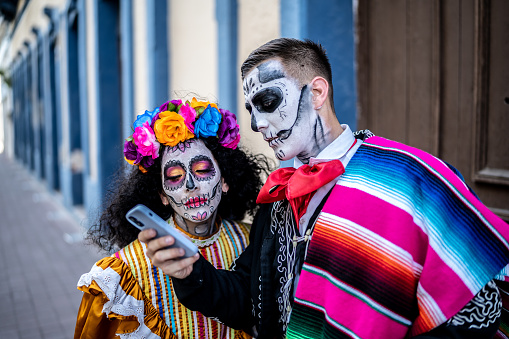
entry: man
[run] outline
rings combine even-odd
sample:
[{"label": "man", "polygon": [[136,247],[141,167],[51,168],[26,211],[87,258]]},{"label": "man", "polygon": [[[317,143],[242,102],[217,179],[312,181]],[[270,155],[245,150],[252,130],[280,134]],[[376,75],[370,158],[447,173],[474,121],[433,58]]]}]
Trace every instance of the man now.
[{"label": "man", "polygon": [[506,224],[487,209],[469,190],[452,167],[424,152],[362,131],[354,134],[347,125],[340,125],[335,115],[330,64],[322,47],[312,42],[281,38],[271,41],[251,53],[241,67],[246,108],[251,113],[251,128],[261,133],[280,161],[294,158],[294,169],[280,169],[271,174],[258,197],[261,207],[253,222],[250,247],[237,259],[233,272],[216,270],[202,258],[178,259],[178,249],[162,249],[174,239],[150,239],[155,235],[148,231],[140,233],[139,239],[148,243],[147,253],[155,265],[171,276],[179,299],[186,306],[218,319],[231,327],[247,329],[253,326],[258,337],[357,338],[490,338],[497,331],[501,310],[500,294],[492,279],[509,263],[509,230]]}]

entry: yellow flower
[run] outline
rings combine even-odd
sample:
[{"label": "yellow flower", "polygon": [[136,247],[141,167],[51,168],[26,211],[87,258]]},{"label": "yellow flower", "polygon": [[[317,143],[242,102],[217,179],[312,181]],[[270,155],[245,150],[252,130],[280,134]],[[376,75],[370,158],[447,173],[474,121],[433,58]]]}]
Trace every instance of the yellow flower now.
[{"label": "yellow flower", "polygon": [[159,117],[154,126],[154,130],[156,137],[159,142],[163,144],[171,147],[175,146],[179,143],[189,139],[194,138],[194,134],[189,131],[185,124],[183,117],[175,112],[165,111],[159,113]]},{"label": "yellow flower", "polygon": [[196,111],[198,116],[205,110],[208,105],[209,105],[212,107],[214,107],[219,110],[217,104],[208,102],[209,101],[199,101],[194,97],[193,97],[190,103],[190,106]]}]

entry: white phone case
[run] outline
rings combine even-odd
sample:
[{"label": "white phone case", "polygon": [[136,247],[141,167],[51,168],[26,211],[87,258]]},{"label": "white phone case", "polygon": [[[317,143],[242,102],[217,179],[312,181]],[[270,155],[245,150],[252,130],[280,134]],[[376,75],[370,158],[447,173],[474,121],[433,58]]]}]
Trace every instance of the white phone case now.
[{"label": "white phone case", "polygon": [[126,213],[127,220],[131,222],[136,227],[141,230],[148,229],[155,229],[157,233],[156,238],[168,235],[172,236],[175,240],[175,243],[167,248],[175,247],[184,249],[185,253],[183,257],[190,257],[197,253],[198,249],[196,245],[177,230],[171,227],[161,218],[158,215],[143,204],[138,204]]}]

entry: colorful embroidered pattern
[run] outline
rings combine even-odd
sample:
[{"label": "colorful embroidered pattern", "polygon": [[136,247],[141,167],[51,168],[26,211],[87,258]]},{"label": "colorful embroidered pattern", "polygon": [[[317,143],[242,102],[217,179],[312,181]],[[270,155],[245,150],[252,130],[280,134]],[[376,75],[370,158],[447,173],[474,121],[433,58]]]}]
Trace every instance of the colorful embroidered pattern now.
[{"label": "colorful embroidered pattern", "polygon": [[[152,303],[171,330],[180,338],[234,338],[237,332],[197,312],[189,310],[179,303],[173,289],[171,279],[159,269],[152,266],[144,251],[145,245],[136,240],[113,256],[120,258],[130,267],[133,274],[137,279],[145,295]],[[211,245],[200,249],[201,253],[215,268],[228,269],[236,258],[244,251],[248,244],[249,230],[245,224],[231,222],[223,219],[219,238]]]},{"label": "colorful embroidered pattern", "polygon": [[295,302],[287,334],[289,338],[387,338],[402,338],[423,333],[445,322],[463,307],[509,262],[509,227],[476,199],[461,180],[440,160],[422,151],[378,137],[372,137],[365,141],[347,166],[345,173],[337,183],[318,218],[296,292]]}]

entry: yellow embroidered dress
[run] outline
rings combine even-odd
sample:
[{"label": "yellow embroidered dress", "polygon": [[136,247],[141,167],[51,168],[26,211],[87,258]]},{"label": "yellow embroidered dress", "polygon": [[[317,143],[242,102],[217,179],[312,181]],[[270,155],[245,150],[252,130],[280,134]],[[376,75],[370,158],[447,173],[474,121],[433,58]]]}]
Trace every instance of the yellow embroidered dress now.
[{"label": "yellow embroidered dress", "polygon": [[[163,338],[249,338],[244,332],[234,330],[197,312],[189,310],[179,303],[173,290],[171,278],[152,265],[146,254],[145,244],[136,240],[110,257],[105,258],[97,262],[89,273],[83,274],[78,283],[78,289],[84,293],[78,314],[74,338],[144,338],[148,339]],[[249,227],[245,224],[222,219],[218,232],[208,238],[199,238],[189,235],[199,247],[202,256],[217,268],[228,269],[249,243]]]}]

